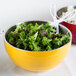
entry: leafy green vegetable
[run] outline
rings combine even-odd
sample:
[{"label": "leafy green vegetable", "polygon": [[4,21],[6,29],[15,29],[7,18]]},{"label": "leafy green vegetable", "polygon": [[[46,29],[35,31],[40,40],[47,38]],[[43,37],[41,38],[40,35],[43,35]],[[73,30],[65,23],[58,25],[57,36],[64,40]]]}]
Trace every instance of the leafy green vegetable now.
[{"label": "leafy green vegetable", "polygon": [[47,45],[51,43],[49,42],[53,40],[51,39],[46,38],[48,37],[43,37],[42,42],[43,45]]},{"label": "leafy green vegetable", "polygon": [[50,23],[44,24],[39,25],[38,23],[32,24],[33,23],[25,24],[27,23],[22,23],[18,25],[17,26],[15,30],[8,33],[7,37],[7,41],[12,45],[18,48],[26,50],[35,51],[49,51],[60,47],[64,45],[69,42],[70,38],[69,33],[65,34],[61,34],[61,33],[56,34],[56,28],[49,24]]},{"label": "leafy green vegetable", "polygon": [[47,45],[46,50],[49,50],[47,51],[51,50],[52,50],[52,49],[51,45]]}]

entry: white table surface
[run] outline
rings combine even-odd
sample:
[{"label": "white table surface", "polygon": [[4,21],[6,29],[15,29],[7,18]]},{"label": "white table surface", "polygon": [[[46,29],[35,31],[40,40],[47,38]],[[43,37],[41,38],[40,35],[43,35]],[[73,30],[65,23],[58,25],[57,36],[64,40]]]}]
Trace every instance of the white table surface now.
[{"label": "white table surface", "polygon": [[[0,0],[0,28],[5,30],[10,26],[17,23],[29,20],[51,20],[51,17],[49,12],[49,8],[51,3],[56,3],[57,7],[57,9],[58,9],[64,6],[70,5],[74,5],[76,4],[76,0]],[[27,71],[22,69],[22,68],[19,67],[14,64],[7,54],[4,47],[3,40],[4,37],[1,34],[0,39],[0,76],[76,76],[76,45],[72,45],[70,50],[66,58],[65,59],[60,65],[53,69],[43,72],[36,73]]]}]

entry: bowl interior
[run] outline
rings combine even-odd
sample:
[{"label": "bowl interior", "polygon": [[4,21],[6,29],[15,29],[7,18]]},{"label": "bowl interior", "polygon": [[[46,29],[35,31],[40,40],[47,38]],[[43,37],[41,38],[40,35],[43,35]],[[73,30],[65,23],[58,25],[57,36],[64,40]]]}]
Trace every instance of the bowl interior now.
[{"label": "bowl interior", "polygon": [[[70,31],[65,27],[61,25],[59,25],[59,31],[63,34],[67,34],[65,33],[69,32],[70,38],[71,41],[72,36]],[[5,39],[8,43],[7,39],[7,36],[9,32],[14,31],[16,27],[16,25],[12,26],[6,31],[5,35]],[[38,23],[40,25],[41,24],[45,24],[49,22],[43,21],[29,21],[27,22],[26,23],[26,24],[31,23],[33,24]],[[11,45],[11,44],[10,43],[10,45]]]}]

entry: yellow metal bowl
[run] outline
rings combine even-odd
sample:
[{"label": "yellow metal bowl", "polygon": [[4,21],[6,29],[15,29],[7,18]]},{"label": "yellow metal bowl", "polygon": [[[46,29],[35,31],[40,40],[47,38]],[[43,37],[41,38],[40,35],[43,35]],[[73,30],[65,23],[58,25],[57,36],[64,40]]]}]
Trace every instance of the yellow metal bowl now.
[{"label": "yellow metal bowl", "polygon": [[[50,51],[37,52],[25,50],[19,49],[13,46],[7,42],[6,37],[9,31],[10,33],[11,29],[14,29],[16,27],[14,26],[8,29],[5,35],[5,41],[4,41],[7,52],[9,56],[13,61],[14,63],[22,68],[27,70],[36,72],[43,71],[50,69],[56,66],[61,63],[66,56],[71,46],[71,40],[72,36],[71,33],[66,27],[59,25],[60,26],[60,30],[61,30],[63,34],[64,32],[64,34],[68,31],[70,35],[70,41],[65,45],[57,49]],[[34,22],[43,23],[47,23],[43,21],[32,21],[32,23]]]}]

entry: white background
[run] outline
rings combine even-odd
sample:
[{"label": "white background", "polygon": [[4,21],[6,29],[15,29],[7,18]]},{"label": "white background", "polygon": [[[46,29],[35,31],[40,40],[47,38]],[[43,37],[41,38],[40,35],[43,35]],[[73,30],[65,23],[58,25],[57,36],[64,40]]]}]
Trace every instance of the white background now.
[{"label": "white background", "polygon": [[[49,13],[49,8],[52,3],[56,4],[57,8],[58,9],[64,6],[73,5],[75,5],[76,4],[76,0],[0,0],[0,28],[5,30],[10,26],[20,22],[31,20],[51,20],[50,11]],[[3,37],[1,34],[0,39],[0,76],[65,76],[63,75],[68,76],[76,76],[76,45],[72,45],[71,49],[68,55],[63,63],[60,64],[62,65],[57,66],[55,69],[44,72],[36,73],[30,72],[22,69],[16,66],[11,60],[8,56],[4,48],[3,41]]]}]

